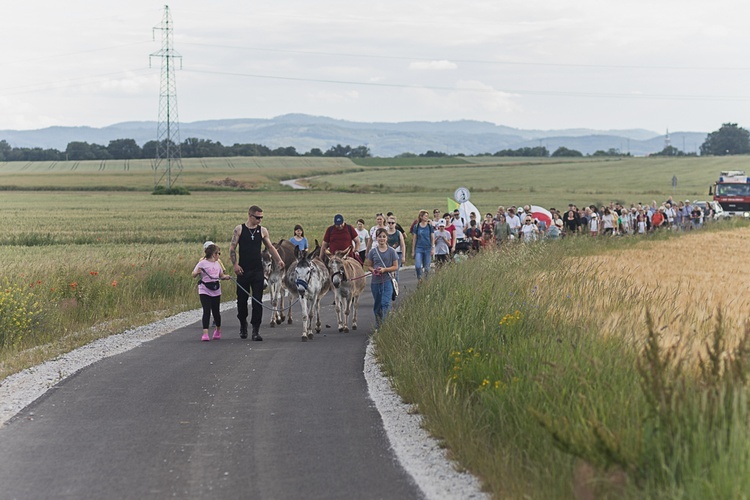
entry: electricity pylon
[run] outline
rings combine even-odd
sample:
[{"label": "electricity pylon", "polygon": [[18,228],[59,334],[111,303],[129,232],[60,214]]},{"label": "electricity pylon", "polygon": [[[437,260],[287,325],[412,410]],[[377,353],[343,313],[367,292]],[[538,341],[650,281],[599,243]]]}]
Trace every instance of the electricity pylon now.
[{"label": "electricity pylon", "polygon": [[160,91],[157,137],[156,156],[153,164],[155,188],[164,183],[167,189],[171,188],[179,176],[182,170],[176,88],[175,69],[175,60],[179,59],[181,70],[182,66],[182,56],[175,51],[173,45],[173,24],[168,5],[165,5],[163,18],[160,26],[154,27],[152,32],[154,36],[158,29],[162,34],[162,49],[149,55],[149,65],[152,57],[161,57],[161,68]]}]

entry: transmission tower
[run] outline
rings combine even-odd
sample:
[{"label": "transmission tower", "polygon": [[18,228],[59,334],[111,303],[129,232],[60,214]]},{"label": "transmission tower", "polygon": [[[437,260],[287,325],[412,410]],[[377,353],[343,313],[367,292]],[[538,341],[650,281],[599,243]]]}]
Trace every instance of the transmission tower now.
[{"label": "transmission tower", "polygon": [[182,56],[173,49],[173,24],[168,5],[165,4],[163,17],[160,26],[154,27],[152,32],[155,38],[157,30],[161,31],[162,47],[160,51],[150,54],[149,59],[150,66],[152,57],[161,57],[161,68],[159,110],[157,133],[156,157],[153,164],[155,188],[163,183],[168,190],[172,187],[182,171],[182,167],[180,147],[179,122],[178,118],[175,71],[176,60],[180,61],[180,70],[182,66]]}]

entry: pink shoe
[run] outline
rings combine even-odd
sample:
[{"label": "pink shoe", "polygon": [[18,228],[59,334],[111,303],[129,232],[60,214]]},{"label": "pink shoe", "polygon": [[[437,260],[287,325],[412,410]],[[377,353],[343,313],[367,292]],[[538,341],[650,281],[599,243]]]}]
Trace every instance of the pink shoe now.
[{"label": "pink shoe", "polygon": [[220,340],[221,338],[221,332],[217,329],[215,329],[213,333],[213,335],[212,339],[215,340]]},{"label": "pink shoe", "polygon": [[207,333],[204,333],[201,340],[204,341],[209,341],[210,339]]}]

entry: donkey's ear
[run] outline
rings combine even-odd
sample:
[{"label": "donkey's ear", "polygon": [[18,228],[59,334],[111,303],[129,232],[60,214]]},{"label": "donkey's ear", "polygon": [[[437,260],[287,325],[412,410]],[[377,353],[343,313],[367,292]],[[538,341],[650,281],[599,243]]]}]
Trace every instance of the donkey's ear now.
[{"label": "donkey's ear", "polygon": [[301,260],[300,259],[303,254],[303,253],[298,246],[297,247],[295,244],[294,255],[297,260]]}]

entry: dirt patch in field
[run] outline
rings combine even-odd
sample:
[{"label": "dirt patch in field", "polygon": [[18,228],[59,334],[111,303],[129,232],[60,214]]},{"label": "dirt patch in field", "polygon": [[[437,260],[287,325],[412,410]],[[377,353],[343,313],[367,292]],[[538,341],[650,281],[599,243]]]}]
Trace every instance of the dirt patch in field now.
[{"label": "dirt patch in field", "polygon": [[241,189],[253,189],[256,187],[254,183],[240,181],[228,177],[222,180],[211,180],[207,181],[207,184],[216,186],[225,187],[229,187]]}]

